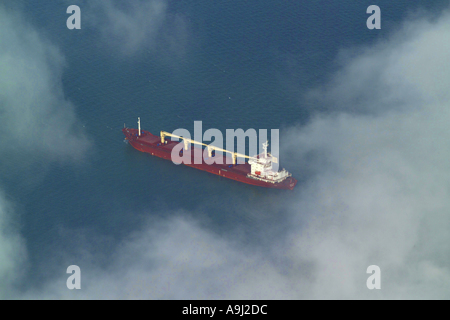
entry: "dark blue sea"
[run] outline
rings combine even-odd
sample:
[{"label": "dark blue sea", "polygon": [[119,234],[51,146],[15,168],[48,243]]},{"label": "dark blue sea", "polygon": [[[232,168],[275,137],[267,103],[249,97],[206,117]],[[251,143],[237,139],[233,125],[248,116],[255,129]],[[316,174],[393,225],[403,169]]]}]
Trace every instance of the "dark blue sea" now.
[{"label": "dark blue sea", "polygon": [[[2,188],[17,214],[16,225],[25,243],[27,257],[17,284],[18,291],[37,290],[59,273],[64,277],[68,259],[78,265],[88,249],[95,265],[107,268],[120,244],[152,221],[182,214],[188,215],[218,235],[237,229],[241,230],[245,241],[264,245],[274,239],[261,237],[260,229],[264,226],[277,224],[287,214],[280,204],[298,196],[304,181],[309,178],[295,160],[283,153],[283,133],[291,127],[304,125],[315,114],[333,112],[305,97],[310,90],[326,82],[339,67],[338,57],[341,50],[372,44],[385,38],[394,32],[404,18],[422,9],[438,12],[447,5],[448,1],[322,1],[275,1],[263,0],[241,1],[211,1],[197,0],[163,1],[167,6],[167,17],[158,35],[147,34],[144,41],[152,41],[147,45],[129,47],[119,41],[107,41],[112,35],[102,29],[99,8],[84,1],[71,3],[64,1],[21,1],[4,5],[10,10],[21,12],[31,26],[60,51],[65,60],[60,79],[65,99],[73,104],[79,129],[90,141],[91,147],[78,163],[64,162],[33,163],[29,166],[20,166],[21,159],[17,159],[19,171],[8,165],[1,169]],[[137,116],[141,119],[142,128],[156,134],[163,130],[171,132],[180,127],[193,132],[194,121],[203,121],[203,129],[280,129],[280,163],[300,181],[294,191],[272,190],[250,186],[182,166],[138,152],[125,143],[121,130],[122,126],[136,127]],[[382,30],[368,30],[366,8],[372,4],[378,5],[382,11]],[[67,6],[77,3],[81,9],[81,30],[66,29]],[[116,1],[117,7],[125,12],[130,9],[125,2]],[[283,234],[283,228],[270,233],[272,237]],[[138,5],[146,1],[131,1]],[[80,236],[84,246],[80,249]]]}]

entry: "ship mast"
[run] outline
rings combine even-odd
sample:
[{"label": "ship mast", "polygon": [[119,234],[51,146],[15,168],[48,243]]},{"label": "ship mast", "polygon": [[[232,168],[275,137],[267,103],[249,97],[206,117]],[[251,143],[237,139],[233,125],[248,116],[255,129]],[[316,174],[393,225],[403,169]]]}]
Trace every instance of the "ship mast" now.
[{"label": "ship mast", "polygon": [[140,117],[138,117],[138,135],[141,136],[141,132],[140,121]]},{"label": "ship mast", "polygon": [[264,155],[266,159],[267,157],[267,149],[269,144],[267,140],[264,144],[263,142]]}]

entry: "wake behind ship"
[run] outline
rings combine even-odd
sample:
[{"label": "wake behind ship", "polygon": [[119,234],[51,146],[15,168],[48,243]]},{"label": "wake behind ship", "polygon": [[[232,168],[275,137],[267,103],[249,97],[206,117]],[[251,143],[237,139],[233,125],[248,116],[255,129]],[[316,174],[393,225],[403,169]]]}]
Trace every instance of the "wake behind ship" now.
[{"label": "wake behind ship", "polygon": [[[230,179],[257,186],[272,188],[293,190],[298,181],[289,173],[284,169],[276,172],[272,170],[272,163],[278,160],[267,152],[268,143],[263,144],[264,153],[251,157],[201,143],[197,141],[176,136],[162,130],[159,137],[147,131],[141,130],[140,125],[140,120],[138,117],[138,129],[126,128],[122,129],[126,140],[136,149],[167,160],[172,161],[172,149],[180,143],[184,143],[184,147],[180,151],[180,155],[187,151],[190,155],[190,163],[182,163],[185,165]],[[196,144],[200,149],[204,145],[208,151],[208,158],[215,158],[215,150],[220,151],[225,154],[217,157],[223,157],[221,164],[215,162],[211,164],[206,163],[204,157],[196,158],[194,150]],[[241,164],[236,163],[236,157],[244,157],[249,159],[247,163]],[[183,140],[183,142],[167,140],[166,138],[172,136]],[[230,154],[231,158],[227,160],[227,154]]]}]

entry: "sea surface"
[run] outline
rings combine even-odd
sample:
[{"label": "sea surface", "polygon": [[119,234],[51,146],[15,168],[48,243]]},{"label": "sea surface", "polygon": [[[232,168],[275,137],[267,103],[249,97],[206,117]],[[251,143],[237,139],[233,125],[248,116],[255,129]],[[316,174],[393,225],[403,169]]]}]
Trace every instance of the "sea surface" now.
[{"label": "sea surface", "polygon": [[[27,177],[2,175],[6,192],[20,214],[20,231],[26,242],[28,267],[24,274],[26,286],[38,286],[54,275],[54,270],[65,270],[64,262],[70,257],[75,263],[83,253],[78,249],[79,234],[85,234],[86,243],[95,257],[107,264],[120,241],[142,228],[142,223],[152,217],[156,219],[183,213],[201,221],[209,221],[208,227],[220,234],[232,228],[241,228],[249,241],[271,241],[253,236],[261,224],[279,220],[285,213],[276,205],[298,195],[305,175],[293,159],[286,159],[280,154],[281,166],[292,172],[299,182],[294,192],[258,188],[222,178],[141,153],[124,143],[121,128],[125,125],[137,128],[136,119],[140,116],[142,128],[156,134],[163,130],[171,132],[178,128],[187,128],[192,134],[194,121],[203,121],[203,129],[216,128],[223,132],[227,129],[280,129],[280,147],[283,151],[283,134],[290,127],[303,125],[316,113],[329,111],[305,98],[309,90],[325,83],[338,67],[337,58],[341,50],[371,44],[393,33],[405,17],[422,8],[439,12],[448,1],[276,1],[270,0],[234,1],[169,1],[169,11],[172,17],[180,17],[186,32],[182,42],[183,52],[162,53],[155,48],[126,55],[117,47],[98,45],[98,37],[85,20],[95,15],[95,11],[87,12],[81,3],[82,29],[69,31],[65,28],[67,1],[35,1],[17,1],[13,6],[22,11],[29,21],[55,45],[65,57],[65,67],[61,76],[65,98],[73,103],[80,124],[94,146],[83,163],[77,165],[53,164],[37,179],[27,183],[32,168],[26,171]],[[381,7],[382,30],[370,30],[366,28],[367,7],[373,3]],[[258,208],[259,215],[248,214],[244,208]]]}]

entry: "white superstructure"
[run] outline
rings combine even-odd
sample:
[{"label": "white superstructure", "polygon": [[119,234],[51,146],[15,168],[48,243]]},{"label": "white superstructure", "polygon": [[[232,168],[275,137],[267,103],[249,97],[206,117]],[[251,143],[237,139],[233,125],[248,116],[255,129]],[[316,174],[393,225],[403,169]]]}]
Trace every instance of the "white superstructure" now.
[{"label": "white superstructure", "polygon": [[251,173],[247,175],[248,177],[259,180],[268,182],[277,183],[281,182],[292,175],[284,169],[280,171],[276,172],[272,170],[272,163],[277,161],[277,159],[267,152],[268,142],[263,144],[264,153],[253,157],[248,162],[251,166]]}]

